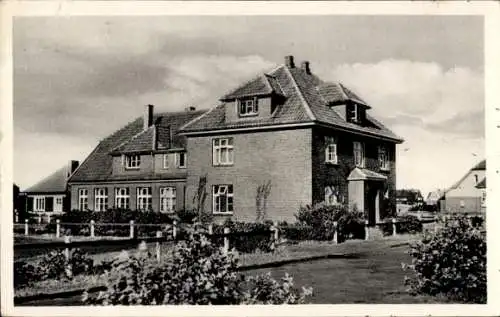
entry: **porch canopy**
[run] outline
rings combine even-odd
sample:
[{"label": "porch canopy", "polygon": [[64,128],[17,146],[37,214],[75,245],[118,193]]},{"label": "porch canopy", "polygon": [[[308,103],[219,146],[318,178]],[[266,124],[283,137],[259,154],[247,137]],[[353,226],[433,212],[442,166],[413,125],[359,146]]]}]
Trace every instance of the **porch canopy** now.
[{"label": "porch canopy", "polygon": [[349,181],[371,180],[379,181],[383,181],[387,180],[387,176],[378,173],[367,169],[357,167],[352,170],[347,179]]}]

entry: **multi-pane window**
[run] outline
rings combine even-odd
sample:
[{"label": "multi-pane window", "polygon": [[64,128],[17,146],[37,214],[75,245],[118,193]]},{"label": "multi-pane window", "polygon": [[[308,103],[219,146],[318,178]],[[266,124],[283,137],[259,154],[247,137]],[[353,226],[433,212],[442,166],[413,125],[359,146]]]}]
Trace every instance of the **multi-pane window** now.
[{"label": "multi-pane window", "polygon": [[78,202],[79,210],[82,211],[88,210],[88,189],[79,189],[78,194]]},{"label": "multi-pane window", "polygon": [[242,116],[250,116],[257,115],[258,113],[258,99],[256,98],[251,98],[247,99],[243,99],[239,101],[239,115]]},{"label": "multi-pane window", "polygon": [[233,213],[233,185],[213,185],[213,213]]},{"label": "multi-pane window", "polygon": [[359,112],[358,105],[354,104],[351,104],[347,106],[347,121],[352,122],[358,122],[359,120]]},{"label": "multi-pane window", "polygon": [[160,188],[160,212],[166,213],[175,212],[176,206],[176,188],[174,187],[164,187]]},{"label": "multi-pane window", "polygon": [[125,158],[125,167],[128,169],[138,169],[140,166],[141,160],[140,155],[126,155]]},{"label": "multi-pane window", "polygon": [[35,197],[34,202],[35,200],[35,210],[33,211],[45,211],[45,197]]},{"label": "multi-pane window", "polygon": [[170,165],[170,161],[169,154],[164,154],[163,157],[163,167],[164,169],[168,169]]},{"label": "multi-pane window", "polygon": [[129,208],[130,196],[129,192],[129,188],[115,188],[115,206],[116,208],[127,209]]},{"label": "multi-pane window", "polygon": [[63,203],[63,198],[61,197],[56,197],[56,204],[58,205],[62,205]]},{"label": "multi-pane window", "polygon": [[334,186],[326,186],[324,192],[324,198],[325,204],[330,205],[337,205],[339,202],[338,192]]},{"label": "multi-pane window", "polygon": [[152,199],[151,188],[149,187],[141,187],[137,188],[137,209],[140,210],[147,210],[151,209],[152,205]]},{"label": "multi-pane window", "polygon": [[176,154],[176,164],[177,168],[186,168],[186,153],[184,152],[180,152]]},{"label": "multi-pane window", "polygon": [[380,169],[384,170],[388,170],[389,168],[389,164],[388,153],[386,147],[382,146],[380,146],[378,150],[379,164]]},{"label": "multi-pane window", "polygon": [[353,144],[354,160],[355,166],[360,167],[364,167],[364,160],[365,162],[364,155],[364,145],[360,142],[354,142]]},{"label": "multi-pane window", "polygon": [[233,138],[219,138],[213,140],[213,166],[224,165],[232,165],[234,160]]},{"label": "multi-pane window", "polygon": [[325,137],[325,162],[333,164],[337,164],[337,144],[335,138],[331,137]]},{"label": "multi-pane window", "polygon": [[108,207],[108,195],[107,188],[96,188],[95,191],[95,211],[106,211]]}]

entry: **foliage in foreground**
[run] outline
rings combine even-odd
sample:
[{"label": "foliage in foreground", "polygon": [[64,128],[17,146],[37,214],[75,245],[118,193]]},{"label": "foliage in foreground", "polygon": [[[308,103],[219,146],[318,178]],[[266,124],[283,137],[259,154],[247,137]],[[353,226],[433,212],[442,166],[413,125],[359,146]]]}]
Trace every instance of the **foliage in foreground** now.
[{"label": "foliage in foreground", "polygon": [[411,277],[406,277],[405,284],[409,286],[409,291],[414,294],[443,295],[453,300],[469,303],[485,303],[487,291],[486,285],[486,241],[484,236],[470,224],[466,217],[461,216],[450,220],[444,224],[444,227],[435,233],[425,233],[422,240],[411,246],[410,254],[413,258],[411,265],[403,265],[404,269],[411,271]]},{"label": "foliage in foreground", "polygon": [[276,281],[269,275],[262,275],[255,277],[246,277],[237,271],[237,259],[234,253],[223,254],[221,250],[210,243],[204,234],[192,231],[188,240],[181,242],[174,247],[173,256],[163,259],[159,262],[148,254],[143,253],[137,256],[130,256],[125,251],[114,264],[111,270],[106,274],[107,290],[99,293],[98,297],[91,297],[85,293],[83,300],[84,304],[99,305],[124,305],[203,304],[294,304],[304,303],[307,296],[313,291],[305,288],[300,291],[293,287],[293,281],[289,276],[285,276],[281,281]]},{"label": "foliage in foreground", "polygon": [[[416,216],[412,215],[404,215],[396,217],[396,230],[397,234],[402,234],[406,233],[413,234],[419,233],[423,231],[423,225],[421,221]],[[393,229],[392,218],[386,218],[381,226],[381,229],[384,235],[393,235]]]}]

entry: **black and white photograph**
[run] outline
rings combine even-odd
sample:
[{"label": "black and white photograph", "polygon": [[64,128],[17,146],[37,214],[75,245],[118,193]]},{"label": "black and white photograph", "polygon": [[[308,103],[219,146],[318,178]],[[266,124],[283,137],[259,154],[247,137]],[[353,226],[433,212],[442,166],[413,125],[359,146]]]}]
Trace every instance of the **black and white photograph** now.
[{"label": "black and white photograph", "polygon": [[[22,14],[11,17],[11,101],[1,106],[10,123],[2,133],[2,140],[11,139],[11,158],[3,160],[2,196],[12,193],[7,209],[2,207],[2,265],[10,263],[2,269],[2,297],[10,295],[9,316],[28,308],[33,315],[50,314],[50,310],[79,308],[78,315],[100,310],[112,316],[128,306],[245,305],[248,309],[278,305],[309,314],[307,305],[370,304],[420,304],[422,314],[436,307],[462,307],[445,313],[456,315],[496,311],[490,270],[493,262],[487,255],[487,226],[491,230],[492,189],[499,174],[490,171],[496,147],[487,132],[488,118],[486,52],[486,12],[447,14],[432,4],[421,14],[347,14],[325,4],[325,12],[301,12],[299,1],[267,10],[265,4],[253,14],[245,13],[243,4],[234,3],[231,11],[205,15],[202,9],[188,10],[178,3],[175,13],[137,14],[127,6],[120,15],[109,11],[79,14],[69,5],[52,14]],[[279,14],[289,6],[299,9],[295,14]],[[105,310],[103,306],[120,306],[120,310]],[[405,314],[418,312],[408,305]]]}]

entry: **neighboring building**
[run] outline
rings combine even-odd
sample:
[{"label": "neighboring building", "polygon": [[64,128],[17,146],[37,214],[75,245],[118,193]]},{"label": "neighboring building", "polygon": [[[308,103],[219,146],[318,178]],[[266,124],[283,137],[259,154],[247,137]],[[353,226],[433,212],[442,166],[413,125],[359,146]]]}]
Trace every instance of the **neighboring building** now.
[{"label": "neighboring building", "polygon": [[421,193],[420,190],[410,189],[402,189],[400,190],[396,190],[396,202],[399,204],[407,204],[411,205],[415,204],[419,204],[423,203],[423,198]]},{"label": "neighboring building", "polygon": [[484,211],[485,189],[477,188],[484,179],[485,181],[486,162],[484,159],[472,168],[458,181],[445,192],[445,212],[462,212],[471,213],[478,212],[482,210]]},{"label": "neighboring building", "polygon": [[445,191],[441,190],[442,189],[437,189],[437,190],[429,192],[429,193],[425,201],[425,204],[429,206],[434,206],[436,211],[440,211],[444,210],[445,205],[444,203]]},{"label": "neighboring building", "polygon": [[184,112],[155,114],[153,105],[146,105],[143,118],[138,118],[101,141],[70,178],[69,183],[71,194],[71,209],[101,211],[113,208],[140,210],[151,210],[163,212],[174,212],[184,208],[184,195],[188,164],[188,156],[186,152],[186,138],[177,134],[179,127],[201,115],[205,111],[198,111],[193,107],[189,107]]},{"label": "neighboring building", "polygon": [[64,212],[69,209],[69,194],[67,184],[68,179],[76,169],[79,163],[78,161],[70,160],[68,165],[61,168],[52,174],[43,179],[39,182],[25,190],[23,194],[26,198],[26,202],[25,211],[29,213],[36,213],[40,214],[55,213],[55,214]]},{"label": "neighboring building", "polygon": [[486,208],[486,177],[475,186],[480,190],[481,190],[481,212],[485,212]]},{"label": "neighboring building", "polygon": [[271,190],[267,199],[267,214],[269,219],[293,221],[300,206],[325,201],[329,203],[340,203],[364,212],[371,224],[381,220],[387,214],[384,205],[395,206],[396,160],[395,147],[404,141],[370,115],[370,106],[357,95],[340,83],[325,82],[312,73],[309,62],[303,62],[300,68],[295,65],[293,56],[287,56],[284,64],[267,73],[261,74],[220,99],[221,103],[203,115],[191,121],[180,130],[187,138],[188,167],[187,180],[187,200],[189,208],[195,196],[200,175],[207,175],[205,210],[210,211],[221,221],[228,217],[245,221],[254,221],[256,217],[256,195],[258,187],[271,181]]}]

